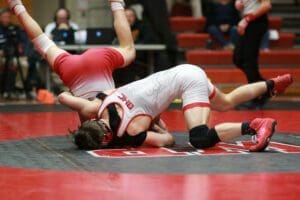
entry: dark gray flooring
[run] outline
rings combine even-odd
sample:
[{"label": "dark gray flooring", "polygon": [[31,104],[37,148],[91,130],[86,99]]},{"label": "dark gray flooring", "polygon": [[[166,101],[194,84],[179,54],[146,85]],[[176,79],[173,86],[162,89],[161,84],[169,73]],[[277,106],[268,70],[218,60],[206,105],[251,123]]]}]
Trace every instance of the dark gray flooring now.
[{"label": "dark gray flooring", "polygon": [[[265,172],[298,172],[300,169],[300,154],[284,154],[272,151],[260,153],[254,153],[243,155],[209,156],[168,157],[152,158],[128,158],[124,159],[112,158],[96,158],[84,151],[80,151],[75,148],[69,138],[65,137],[50,137],[48,138],[40,138],[17,141],[12,141],[0,142],[0,166],[46,169],[73,170],[103,172],[147,173],[177,173],[183,174],[200,173],[242,173]],[[300,146],[300,135],[277,134],[273,136],[273,141],[281,142]],[[175,133],[177,144],[173,149],[195,151],[187,143],[187,134],[179,133]],[[249,138],[240,138],[244,140]]]}]

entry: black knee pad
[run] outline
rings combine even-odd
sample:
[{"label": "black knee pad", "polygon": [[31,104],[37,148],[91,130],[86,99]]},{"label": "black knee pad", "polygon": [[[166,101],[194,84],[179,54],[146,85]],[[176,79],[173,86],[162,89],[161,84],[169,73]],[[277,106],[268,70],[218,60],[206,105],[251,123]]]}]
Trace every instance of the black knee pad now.
[{"label": "black knee pad", "polygon": [[221,141],[220,140],[215,129],[214,128],[210,129],[205,125],[201,125],[194,128],[189,131],[189,139],[192,146],[199,149],[208,148],[213,146],[217,143]]}]

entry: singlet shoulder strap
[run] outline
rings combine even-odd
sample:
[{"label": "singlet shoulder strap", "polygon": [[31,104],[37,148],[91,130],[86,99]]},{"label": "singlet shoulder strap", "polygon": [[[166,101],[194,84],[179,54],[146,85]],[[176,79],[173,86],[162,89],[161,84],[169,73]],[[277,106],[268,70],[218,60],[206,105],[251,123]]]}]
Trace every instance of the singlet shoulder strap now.
[{"label": "singlet shoulder strap", "polygon": [[[117,139],[117,135],[118,129],[120,125],[121,121],[121,119],[117,111],[115,104],[110,104],[107,106],[109,117],[109,124],[113,133],[114,137],[114,139]],[[102,92],[99,92],[96,97],[101,100],[104,101],[104,100],[108,95]]]}]

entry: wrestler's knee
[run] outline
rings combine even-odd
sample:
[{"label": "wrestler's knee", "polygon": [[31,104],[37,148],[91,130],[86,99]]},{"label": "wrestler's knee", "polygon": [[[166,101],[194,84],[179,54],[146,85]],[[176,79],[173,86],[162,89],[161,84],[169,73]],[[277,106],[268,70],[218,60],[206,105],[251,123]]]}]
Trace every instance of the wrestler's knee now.
[{"label": "wrestler's knee", "polygon": [[217,143],[221,141],[220,140],[215,129],[214,128],[210,129],[206,126],[208,125],[202,125],[195,127],[189,131],[189,137],[190,143],[193,147],[202,149],[203,148],[208,148],[213,146]]}]

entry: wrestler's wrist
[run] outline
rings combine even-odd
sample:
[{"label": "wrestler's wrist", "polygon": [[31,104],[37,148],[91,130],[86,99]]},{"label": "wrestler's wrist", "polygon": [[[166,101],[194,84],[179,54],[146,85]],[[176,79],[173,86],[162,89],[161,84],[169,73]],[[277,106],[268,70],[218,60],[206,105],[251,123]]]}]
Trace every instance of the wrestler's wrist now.
[{"label": "wrestler's wrist", "polygon": [[111,10],[113,11],[120,10],[124,10],[125,4],[123,0],[118,1],[120,0],[113,1],[115,0],[111,0],[110,2]]}]

